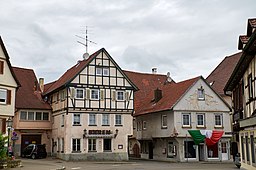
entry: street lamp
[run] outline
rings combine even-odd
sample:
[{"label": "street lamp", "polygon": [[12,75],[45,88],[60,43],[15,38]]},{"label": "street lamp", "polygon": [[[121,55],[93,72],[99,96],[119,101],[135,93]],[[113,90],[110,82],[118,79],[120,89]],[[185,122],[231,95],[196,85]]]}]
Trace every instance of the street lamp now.
[{"label": "street lamp", "polygon": [[7,154],[8,156],[9,143],[10,135],[10,131],[12,127],[13,123],[13,120],[9,117],[6,122],[7,125],[8,135],[7,150]]}]

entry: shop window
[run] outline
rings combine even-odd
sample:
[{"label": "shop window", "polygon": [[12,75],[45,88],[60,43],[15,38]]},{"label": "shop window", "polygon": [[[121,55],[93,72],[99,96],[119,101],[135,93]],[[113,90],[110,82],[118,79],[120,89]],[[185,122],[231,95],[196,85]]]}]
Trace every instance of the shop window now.
[{"label": "shop window", "polygon": [[208,158],[218,158],[218,143],[215,144],[210,146],[207,146],[208,154]]},{"label": "shop window", "polygon": [[194,142],[195,141],[184,141],[184,155],[185,153],[184,158],[196,158],[196,146]]},{"label": "shop window", "polygon": [[89,152],[93,152],[96,151],[96,139],[88,139],[88,150]]},{"label": "shop window", "polygon": [[80,144],[81,139],[77,138],[79,139],[72,139],[72,151],[75,152],[80,152],[81,150],[80,151],[81,148],[81,144],[80,146],[81,142]]},{"label": "shop window", "polygon": [[[256,142],[255,144],[256,140],[255,142],[252,134],[250,137],[251,149],[252,159],[252,163],[256,163],[255,156],[255,148]],[[256,138],[255,137],[255,139],[256,139]]]},{"label": "shop window", "polygon": [[250,162],[250,155],[249,150],[249,146],[248,141],[249,143],[248,139],[248,135],[247,137],[246,135],[245,140],[246,146],[245,144],[246,148],[246,153],[247,161]]},{"label": "shop window", "polygon": [[173,158],[176,154],[176,146],[172,143],[174,142],[168,142],[168,156],[167,154],[168,158]]}]

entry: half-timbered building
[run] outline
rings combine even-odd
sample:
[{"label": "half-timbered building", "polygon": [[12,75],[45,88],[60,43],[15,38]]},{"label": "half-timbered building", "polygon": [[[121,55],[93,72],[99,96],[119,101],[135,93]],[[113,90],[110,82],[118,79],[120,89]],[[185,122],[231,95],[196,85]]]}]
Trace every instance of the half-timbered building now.
[{"label": "half-timbered building", "polygon": [[134,104],[134,92],[137,88],[130,80],[104,48],[103,48],[81,61],[68,70],[56,81],[45,85],[44,96],[52,106],[53,112],[52,143],[52,152],[58,157],[65,160],[128,160],[128,136],[132,134],[132,116]]},{"label": "half-timbered building", "polygon": [[248,19],[247,34],[239,37],[238,49],[242,51],[242,55],[231,76],[228,82],[225,87],[225,92],[232,94],[233,106],[234,110],[233,115],[235,119],[235,123],[239,132],[239,151],[241,155],[242,163],[242,167],[249,169],[256,169],[256,106],[256,30],[256,18]]},{"label": "half-timbered building", "polygon": [[10,59],[4,44],[0,35],[0,133],[4,134],[7,132],[6,129],[6,121],[9,117],[10,119],[14,116],[15,108],[15,96],[16,90],[19,85],[19,83],[15,75],[11,66]]}]

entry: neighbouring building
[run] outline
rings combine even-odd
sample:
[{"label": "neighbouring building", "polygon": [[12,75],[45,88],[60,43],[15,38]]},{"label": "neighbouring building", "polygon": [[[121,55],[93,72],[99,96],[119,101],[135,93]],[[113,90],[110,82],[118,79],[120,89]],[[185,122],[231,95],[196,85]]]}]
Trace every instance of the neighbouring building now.
[{"label": "neighbouring building", "polygon": [[137,88],[126,75],[104,48],[87,57],[86,57],[64,73],[57,81],[45,85],[44,95],[47,99],[53,109],[52,140],[52,152],[59,158],[66,160],[128,160],[128,136],[132,135],[133,131],[132,126],[133,119],[132,115],[134,110],[134,92]]},{"label": "neighbouring building", "polygon": [[[158,160],[173,161],[222,161],[230,159],[230,139],[231,135],[223,134],[222,138],[213,145],[209,146],[203,141],[196,145],[187,130],[201,130],[201,132],[213,132],[212,130],[219,132],[231,132],[230,117],[230,109],[228,105],[210,86],[202,76],[179,82],[174,82],[169,75],[165,76],[157,74],[152,74],[138,73],[129,71],[125,71],[126,75],[132,80],[139,89],[135,92],[134,133],[130,140],[130,153],[141,158]],[[140,153],[136,153],[139,149]]]},{"label": "neighbouring building", "polygon": [[51,136],[52,124],[51,107],[42,97],[42,83],[43,79],[40,79],[41,85],[38,82],[35,74],[32,69],[27,69],[23,68],[13,67],[14,73],[21,85],[16,93],[15,114],[13,121],[13,126],[14,130],[12,132],[13,150],[16,156],[21,156],[21,152],[27,145],[32,144],[45,144],[47,153],[50,155],[51,151]]},{"label": "neighbouring building", "polygon": [[6,132],[6,119],[10,118],[10,119],[14,116],[15,108],[15,96],[16,90],[19,85],[19,83],[13,72],[11,65],[9,56],[2,40],[1,35],[0,37],[0,133],[5,134]]},{"label": "neighbouring building", "polygon": [[[206,79],[207,81],[211,86],[229,105],[236,113],[240,108],[232,108],[233,104],[232,103],[232,99],[231,94],[227,94],[224,92],[224,88],[231,76],[238,62],[242,55],[242,52],[239,52],[232,55],[225,57],[221,62],[210,74]],[[238,121],[241,117],[237,115],[239,114],[232,114],[230,115],[231,125],[231,131],[233,132],[226,132],[233,135],[232,139],[231,140],[231,155],[233,155],[233,159],[238,152],[239,134],[239,125]]]},{"label": "neighbouring building", "polygon": [[234,124],[239,125],[237,126],[239,133],[239,151],[241,155],[242,163],[242,167],[248,169],[256,169],[256,106],[256,69],[256,18],[252,19],[248,19],[247,34],[239,37],[238,49],[242,51],[242,55],[229,80],[224,89],[227,94],[232,94],[233,105],[234,111],[233,110]]}]

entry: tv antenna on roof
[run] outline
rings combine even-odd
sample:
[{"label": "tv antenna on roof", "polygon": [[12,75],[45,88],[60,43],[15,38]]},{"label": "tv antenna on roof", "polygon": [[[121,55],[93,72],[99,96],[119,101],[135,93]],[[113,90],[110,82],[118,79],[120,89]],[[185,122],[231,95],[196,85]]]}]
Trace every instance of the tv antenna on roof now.
[{"label": "tv antenna on roof", "polygon": [[86,59],[89,57],[88,48],[88,41],[89,43],[98,44],[88,39],[88,28],[86,25],[85,34],[85,38],[81,36],[76,35],[76,37],[77,37],[85,41],[85,43],[84,43],[80,41],[76,41],[86,47],[86,53],[83,54],[83,58]]}]

